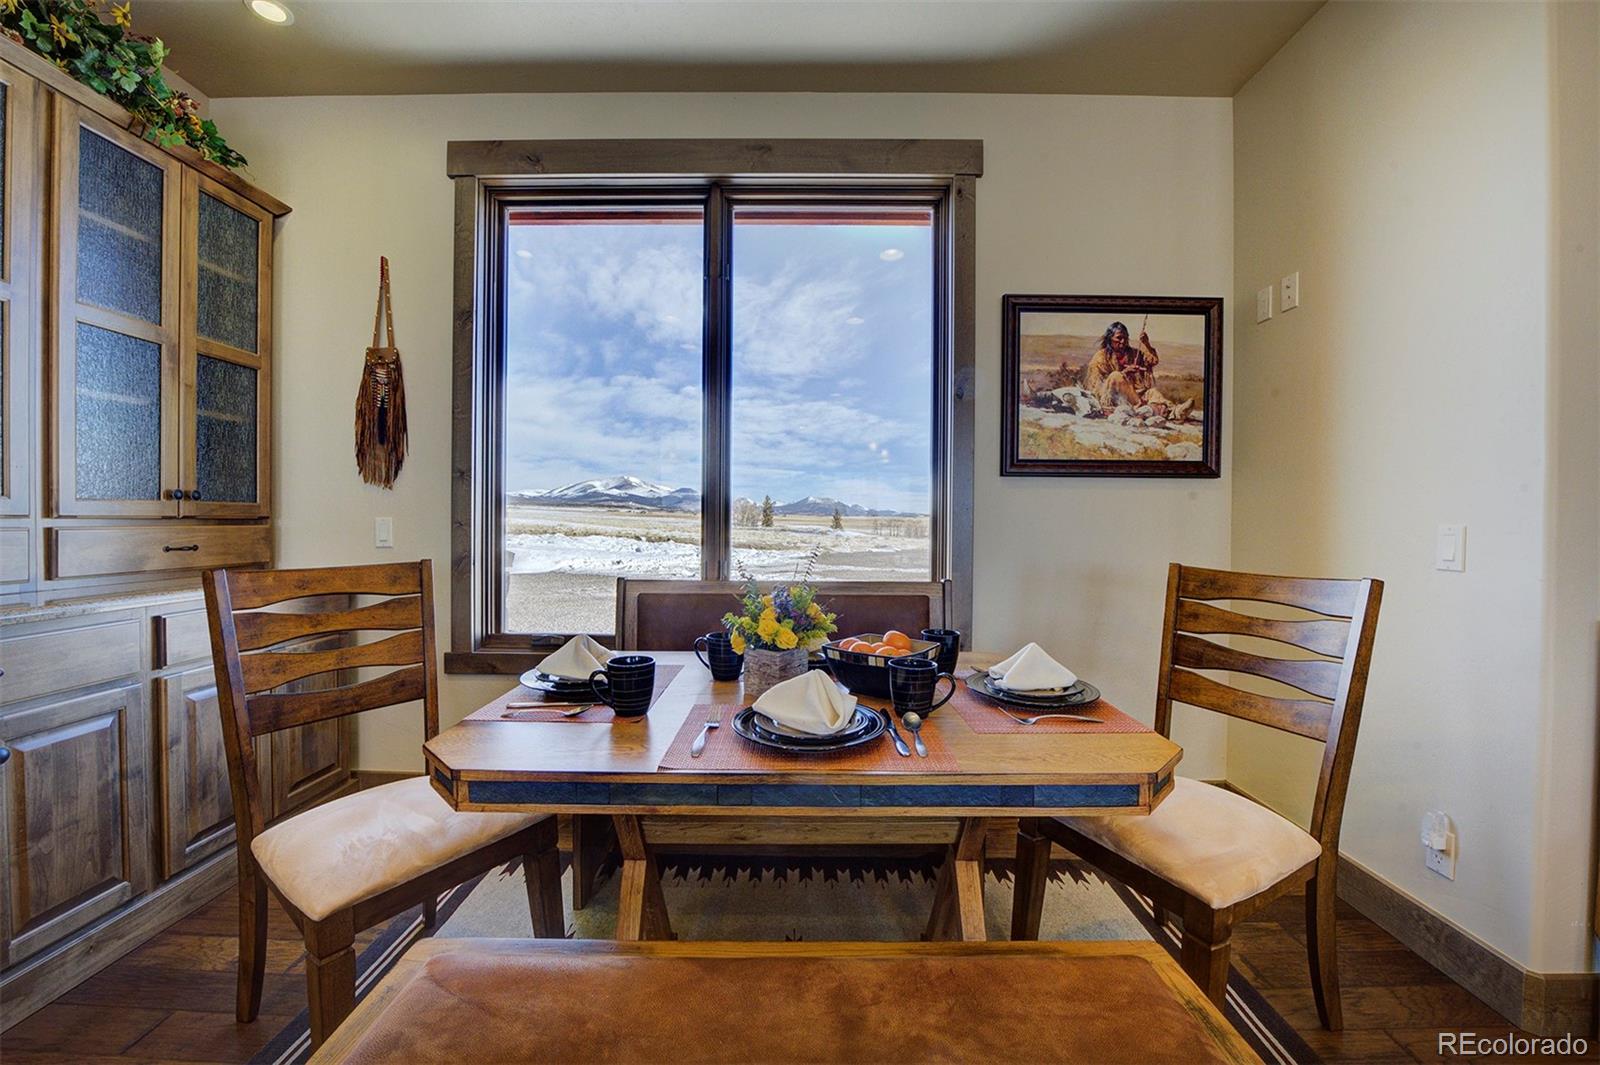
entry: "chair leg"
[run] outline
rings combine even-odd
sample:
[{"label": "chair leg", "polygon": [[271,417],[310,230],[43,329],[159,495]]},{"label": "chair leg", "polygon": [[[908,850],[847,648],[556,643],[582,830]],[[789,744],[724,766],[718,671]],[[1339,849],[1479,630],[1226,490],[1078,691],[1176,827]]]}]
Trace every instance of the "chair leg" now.
[{"label": "chair leg", "polygon": [[1319,861],[1316,876],[1306,885],[1306,928],[1308,957],[1312,988],[1320,1022],[1329,1032],[1342,1030],[1342,1011],[1338,970],[1336,923],[1336,862],[1326,855]]},{"label": "chair leg", "polygon": [[438,919],[438,898],[431,895],[422,902],[422,915],[424,927],[431,929],[436,927]]},{"label": "chair leg", "polygon": [[618,848],[614,826],[610,817],[603,815],[580,815],[572,818],[572,848],[571,857],[573,909],[578,910],[585,908],[593,896],[600,865]]},{"label": "chair leg", "polygon": [[1227,911],[1214,911],[1202,904],[1191,902],[1185,906],[1180,954],[1182,968],[1220,1010],[1224,1004],[1230,963],[1232,924],[1232,914]]},{"label": "chair leg", "polygon": [[534,936],[540,938],[565,938],[566,932],[561,886],[560,859],[557,824],[553,817],[548,817],[537,826],[530,848],[523,860],[524,875]]},{"label": "chair leg", "polygon": [[267,912],[268,890],[251,859],[248,870],[241,870],[238,886],[239,951],[236,996],[236,1018],[241,1023],[252,1023],[258,1015],[263,991],[266,954],[268,916]]},{"label": "chair leg", "polygon": [[1038,940],[1041,925],[1043,904],[1047,884],[1052,843],[1043,833],[1040,819],[1029,818],[1020,820],[1016,848],[1014,896],[1011,931],[1011,940]]},{"label": "chair leg", "polygon": [[312,1049],[319,1047],[353,1009],[356,973],[351,912],[345,911],[320,922],[307,922],[305,929],[307,956],[307,977]]}]

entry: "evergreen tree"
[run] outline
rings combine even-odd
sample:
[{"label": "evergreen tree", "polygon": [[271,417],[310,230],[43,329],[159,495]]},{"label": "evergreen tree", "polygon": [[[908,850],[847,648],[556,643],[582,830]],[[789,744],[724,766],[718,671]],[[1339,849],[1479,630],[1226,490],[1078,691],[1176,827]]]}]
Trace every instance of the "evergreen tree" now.
[{"label": "evergreen tree", "polygon": [[774,505],[773,501],[769,495],[765,496],[761,505],[761,516],[760,523],[763,528],[770,528],[774,526]]},{"label": "evergreen tree", "polygon": [[844,528],[843,516],[840,508],[836,505],[833,511],[831,525],[832,529],[842,531]]}]

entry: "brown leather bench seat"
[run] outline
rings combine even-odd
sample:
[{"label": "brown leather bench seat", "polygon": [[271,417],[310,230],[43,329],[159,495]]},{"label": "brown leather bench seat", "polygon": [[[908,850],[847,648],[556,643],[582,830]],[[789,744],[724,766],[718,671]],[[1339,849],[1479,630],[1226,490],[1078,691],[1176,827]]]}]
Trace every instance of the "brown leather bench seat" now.
[{"label": "brown leather bench seat", "polygon": [[871,1061],[1074,1062],[1253,1062],[1259,1060],[1163,950],[1151,942],[907,943],[615,943],[598,941],[426,940],[414,947],[314,1056],[312,1062],[867,1062]]}]

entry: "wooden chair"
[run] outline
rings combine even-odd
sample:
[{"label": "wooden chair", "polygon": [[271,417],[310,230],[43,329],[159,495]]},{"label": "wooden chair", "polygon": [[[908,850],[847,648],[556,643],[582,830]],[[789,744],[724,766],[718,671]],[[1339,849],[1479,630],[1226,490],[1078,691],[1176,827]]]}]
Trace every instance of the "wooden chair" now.
[{"label": "wooden chair", "polygon": [[[1172,703],[1181,702],[1318,740],[1325,744],[1308,832],[1237,793],[1180,777],[1163,803],[1146,817],[1085,817],[1023,820],[1019,829],[1012,938],[1037,939],[1052,843],[1058,843],[1153,900],[1158,918],[1173,912],[1182,918],[1181,962],[1188,973],[1219,1007],[1226,992],[1232,927],[1237,921],[1301,884],[1306,884],[1307,945],[1312,987],[1320,1020],[1331,1031],[1342,1027],[1335,936],[1335,894],[1339,833],[1382,592],[1381,580],[1297,579],[1170,566],[1154,725],[1161,734],[1170,735]],[[1313,653],[1293,658],[1271,657],[1204,639],[1202,635],[1249,637]],[[1299,691],[1292,695],[1265,696],[1198,673],[1250,674]],[[1298,609],[1296,619],[1279,609],[1266,618],[1211,604],[1218,601],[1263,603]]]},{"label": "wooden chair", "polygon": [[[556,822],[552,816],[455,812],[422,775],[344,796],[272,825],[265,825],[253,739],[281,729],[420,699],[426,738],[438,733],[438,689],[430,560],[416,563],[276,571],[207,571],[203,578],[236,823],[239,873],[239,958],[236,1017],[243,1023],[256,1018],[262,993],[267,933],[267,889],[271,889],[305,937],[312,1044],[318,1046],[353,1008],[355,980],[354,934],[420,904],[431,926],[440,892],[508,862],[523,861],[535,936],[563,937],[564,928]],[[291,693],[272,691],[291,681],[338,670],[376,666],[402,667],[372,679],[322,691]],[[280,645],[310,636],[368,630],[395,632],[374,642],[320,651],[282,650]],[[287,601],[328,596],[386,596],[370,605],[328,611],[325,601],[303,613],[260,609]]]},{"label": "wooden chair", "polygon": [[[721,618],[735,607],[744,587],[743,582],[629,579],[618,579],[615,647],[619,650],[692,651],[695,637],[721,628]],[[950,623],[951,582],[811,582],[819,593],[819,599],[837,614],[840,636],[899,628],[915,637],[922,628],[946,627]],[[572,822],[573,908],[582,910],[590,900],[600,868],[618,846],[610,817],[599,815],[575,815]],[[714,825],[707,827],[709,845],[719,848],[729,843]]]}]

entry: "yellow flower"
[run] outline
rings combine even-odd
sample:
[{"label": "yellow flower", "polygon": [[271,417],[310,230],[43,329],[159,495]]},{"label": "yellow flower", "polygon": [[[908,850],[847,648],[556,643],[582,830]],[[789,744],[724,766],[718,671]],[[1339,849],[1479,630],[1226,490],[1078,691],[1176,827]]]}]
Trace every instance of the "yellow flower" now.
[{"label": "yellow flower", "polygon": [[77,42],[79,39],[73,31],[55,15],[51,15],[49,20],[53,38],[57,46],[65,46],[68,41]]},{"label": "yellow flower", "polygon": [[125,30],[131,26],[131,1],[120,6],[113,4],[111,8],[111,12],[114,23]]},{"label": "yellow flower", "polygon": [[788,650],[797,646],[799,641],[797,636],[793,630],[789,628],[781,628],[777,630],[775,642],[779,649],[784,650]]},{"label": "yellow flower", "polygon": [[807,616],[814,620],[821,618],[824,613],[816,603],[812,603],[807,609]]},{"label": "yellow flower", "polygon": [[761,596],[761,603],[767,612],[771,612],[775,606],[773,597],[770,593]]},{"label": "yellow flower", "polygon": [[747,646],[745,638],[739,632],[730,633],[730,645],[733,651],[737,654],[744,654]]},{"label": "yellow flower", "polygon": [[764,613],[757,626],[757,635],[762,639],[770,642],[779,630],[778,624],[771,611]]}]

